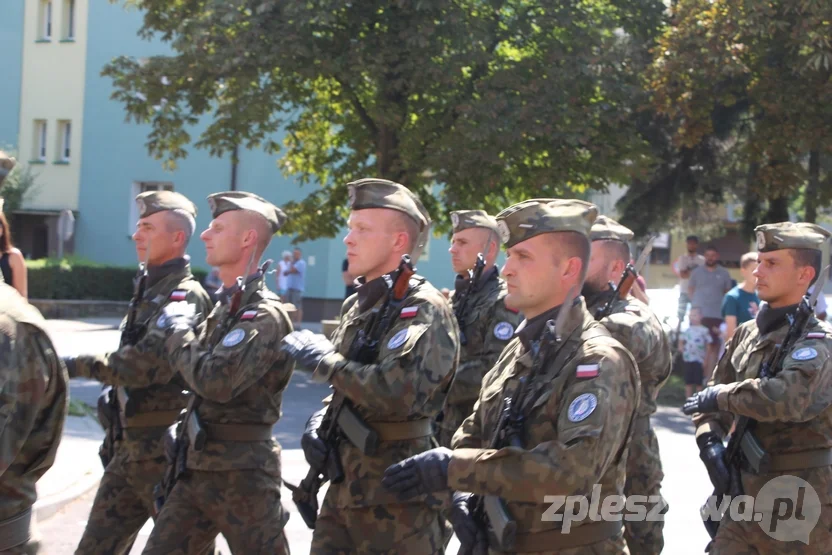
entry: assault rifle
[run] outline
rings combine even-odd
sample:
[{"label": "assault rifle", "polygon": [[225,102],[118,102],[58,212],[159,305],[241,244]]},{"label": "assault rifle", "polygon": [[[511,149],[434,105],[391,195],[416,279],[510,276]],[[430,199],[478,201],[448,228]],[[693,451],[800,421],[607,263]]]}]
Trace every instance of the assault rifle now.
[{"label": "assault rifle", "polygon": [[454,315],[458,323],[460,334],[460,343],[463,347],[467,344],[467,340],[464,323],[466,309],[474,287],[478,284],[486,265],[483,253],[478,253],[474,270],[468,269],[468,286],[464,293],[462,293],[462,298],[458,300],[454,311]]},{"label": "assault rifle", "polygon": [[626,299],[636,280],[641,270],[646,263],[652,250],[655,237],[649,240],[635,264],[628,263],[625,268],[617,286],[610,281],[610,287],[607,294],[607,299],[595,313],[595,318],[598,322],[612,313],[613,307],[617,299]]}]

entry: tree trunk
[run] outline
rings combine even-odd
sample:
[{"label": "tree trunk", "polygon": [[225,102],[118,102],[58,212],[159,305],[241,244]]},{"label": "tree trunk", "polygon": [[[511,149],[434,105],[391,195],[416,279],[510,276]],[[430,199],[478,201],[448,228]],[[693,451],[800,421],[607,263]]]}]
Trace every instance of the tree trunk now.
[{"label": "tree trunk", "polygon": [[805,190],[804,199],[804,222],[815,223],[817,218],[817,207],[819,190],[820,172],[820,152],[817,150],[812,150],[809,155],[809,179]]},{"label": "tree trunk", "polygon": [[784,222],[789,220],[789,213],[788,211],[789,199],[787,195],[783,195],[781,196],[773,197],[768,199],[768,209],[765,215],[763,223],[775,223]]}]

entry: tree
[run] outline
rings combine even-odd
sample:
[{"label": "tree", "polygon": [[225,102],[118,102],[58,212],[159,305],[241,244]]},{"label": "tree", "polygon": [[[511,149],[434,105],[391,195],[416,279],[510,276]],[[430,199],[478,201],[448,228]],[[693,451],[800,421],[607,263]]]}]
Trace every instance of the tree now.
[{"label": "tree", "polygon": [[[291,216],[286,230],[299,240],[336,234],[344,222],[347,182],[373,175],[399,181],[419,193],[436,219],[443,211],[474,206],[496,211],[522,198],[576,194],[626,180],[649,160],[649,149],[634,131],[634,110],[644,93],[638,76],[649,60],[645,50],[660,28],[664,7],[661,1],[587,0],[411,0],[377,1],[311,0],[303,3],[284,0],[186,1],[134,0],[144,11],[143,38],[158,37],[171,45],[172,55],[153,57],[145,63],[126,57],[114,59],[102,72],[114,80],[114,97],[124,103],[130,119],[152,125],[147,144],[150,153],[173,168],[191,144],[218,156],[240,146],[279,154],[282,171],[313,187],[306,199],[285,207]],[[207,120],[207,126],[194,141],[192,127]]]},{"label": "tree", "polygon": [[[36,176],[32,174],[31,167],[19,161],[3,181],[0,187],[0,196],[3,200],[2,209],[7,215],[10,225],[15,228],[15,219],[14,212],[22,207],[24,201],[37,191]],[[11,155],[15,154],[10,150],[5,151]]]}]

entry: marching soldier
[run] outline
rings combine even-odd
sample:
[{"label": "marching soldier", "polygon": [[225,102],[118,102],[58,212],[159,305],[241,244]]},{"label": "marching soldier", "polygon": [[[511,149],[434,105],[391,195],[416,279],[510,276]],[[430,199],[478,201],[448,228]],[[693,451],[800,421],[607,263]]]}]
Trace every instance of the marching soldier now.
[{"label": "marching soldier", "polygon": [[506,286],[495,263],[500,247],[496,220],[481,210],[469,210],[451,212],[453,231],[450,250],[453,268],[457,275],[451,302],[460,330],[460,363],[446,402],[440,427],[439,444],[450,447],[452,437],[467,416],[472,413],[474,404],[479,395],[483,376],[494,364],[500,354],[512,337],[515,329],[522,319],[517,311],[505,306]]},{"label": "marching soldier", "polygon": [[[508,292],[506,303],[521,310],[526,319],[485,379],[475,410],[453,437],[453,451],[440,447],[388,467],[383,482],[385,488],[405,499],[449,488],[455,491],[451,519],[464,551],[471,548],[482,554],[484,539],[492,551],[519,553],[626,553],[620,519],[594,522],[589,515],[577,516],[567,533],[563,529],[564,506],[554,509],[544,496],[582,496],[589,501],[598,487],[601,499],[622,494],[626,465],[626,448],[630,426],[637,409],[640,385],[633,358],[586,309],[583,300],[574,298],[582,285],[590,255],[589,232],[598,212],[594,205],[581,201],[537,199],[518,203],[497,215],[500,234],[507,248],[508,259],[503,270]],[[511,523],[516,527],[515,537],[505,533]]]},{"label": "marching soldier", "polygon": [[265,285],[266,264],[251,273],[272,238],[286,219],[283,211],[251,192],[222,192],[207,197],[214,220],[201,236],[206,246],[207,264],[217,267],[224,287],[217,293],[220,300],[205,322],[196,329],[195,308],[185,303],[170,304],[150,332],[163,338],[168,359],[193,393],[174,444],[169,446],[171,463],[166,474],[163,505],[144,553],[162,555],[200,552],[221,531],[234,553],[259,554],[289,553],[289,547],[283,530],[289,515],[281,507],[280,492],[281,479],[280,446],[272,437],[272,429],[280,416],[282,396],[292,374],[294,362],[275,347],[292,328],[288,315],[279,300]]},{"label": "marching soldier", "polygon": [[[397,460],[432,448],[432,420],[443,406],[458,363],[458,330],[446,298],[423,278],[413,275],[406,254],[416,259],[429,235],[430,220],[425,209],[411,192],[399,184],[379,179],[364,179],[349,185],[351,214],[345,241],[350,270],[359,276],[357,293],[343,304],[340,323],[330,343],[324,336],[298,331],[286,338],[283,347],[304,367],[313,370],[314,381],[331,383],[335,393],[330,405],[343,402],[359,425],[339,418],[335,424],[342,439],[330,447],[321,428],[322,412],[312,416],[301,441],[308,461],[315,471],[322,470],[328,457],[338,458],[343,468],[343,481],[329,486],[315,527],[311,553],[400,553],[426,555],[443,552],[443,533],[439,519],[443,498],[425,495],[403,502],[380,487],[383,470]],[[352,432],[362,427],[378,438],[378,445],[369,444]]]},{"label": "marching soldier", "polygon": [[[803,297],[819,275],[823,251],[830,235],[825,229],[813,224],[784,222],[756,227],[758,265],[754,271],[759,298],[765,302],[754,320],[741,325],[730,340],[707,388],[686,400],[683,412],[693,415],[700,455],[717,490],[738,489],[755,498],[755,512],[761,508],[760,491],[773,480],[787,475],[805,480],[816,492],[813,503],[809,494],[799,495],[790,515],[820,514],[820,519],[808,536],[808,545],[795,541],[783,542],[770,535],[771,529],[756,521],[732,521],[728,514],[722,519],[710,550],[711,555],[742,553],[832,553],[832,369],[832,326],[811,316],[797,340],[785,352],[781,367],[767,367],[773,355],[786,340]],[[744,436],[757,441],[741,442],[740,468],[731,468],[726,460],[723,439],[741,416],[757,422]],[[761,514],[764,522],[772,523],[772,514]],[[773,522],[783,530],[789,521]],[[755,442],[760,449],[750,449]],[[739,476],[741,484],[732,483]],[[766,458],[768,469],[761,463]]]},{"label": "marching soldier", "polygon": [[[627,348],[636,360],[641,382],[640,402],[633,425],[627,463],[627,477],[624,490],[626,496],[634,495],[645,496],[650,500],[646,508],[649,513],[654,514],[666,509],[666,503],[661,497],[660,489],[663,474],[657,437],[651,426],[650,417],[656,410],[656,398],[660,389],[670,376],[672,359],[669,341],[657,317],[647,306],[631,296],[622,300],[609,284],[619,282],[630,259],[630,250],[627,242],[633,238],[632,231],[610,218],[600,215],[591,228],[592,247],[587,277],[583,290],[588,310],[594,315],[605,308],[605,303],[613,303],[607,310],[609,315],[600,320],[614,338]],[[663,550],[663,519],[644,519],[636,521],[625,520],[625,538],[631,554],[658,555]]]},{"label": "marching soldier", "polygon": [[136,196],[139,218],[133,238],[139,260],[146,262],[145,274],[139,276],[139,298],[135,298],[123,326],[122,343],[115,352],[64,358],[71,376],[92,378],[112,386],[107,438],[101,452],[105,470],[82,538],[76,552],[80,554],[128,553],[142,525],[154,514],[154,486],[161,480],[166,466],[162,442],[167,428],[174,423],[187,402],[182,382],[166,358],[163,339],[146,331],[163,317],[164,306],[174,302],[185,301],[195,304],[202,320],[210,310],[209,297],[192,273],[186,249],[195,228],[196,207],[185,196],[171,191],[152,191]]}]

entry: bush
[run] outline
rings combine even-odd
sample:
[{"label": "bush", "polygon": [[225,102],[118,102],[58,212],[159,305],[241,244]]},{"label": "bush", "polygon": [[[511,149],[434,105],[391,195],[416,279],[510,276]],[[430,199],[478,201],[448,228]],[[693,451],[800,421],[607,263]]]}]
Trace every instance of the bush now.
[{"label": "bush", "polygon": [[[27,261],[29,297],[33,299],[95,300],[129,301],[134,293],[134,279],[136,275],[136,267],[122,267],[100,264],[78,258],[69,257],[60,260],[53,258]],[[202,282],[206,274],[203,270],[193,269],[195,277]]]}]

